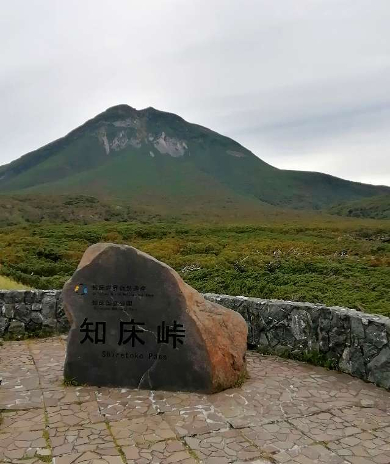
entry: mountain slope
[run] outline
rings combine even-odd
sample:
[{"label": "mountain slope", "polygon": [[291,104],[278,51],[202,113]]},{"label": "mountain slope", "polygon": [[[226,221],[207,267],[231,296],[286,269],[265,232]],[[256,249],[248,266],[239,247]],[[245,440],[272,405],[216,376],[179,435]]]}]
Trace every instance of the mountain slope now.
[{"label": "mountain slope", "polygon": [[209,208],[263,208],[269,205],[293,208],[322,209],[336,202],[355,200],[390,192],[390,188],[373,186],[347,181],[319,173],[280,170],[264,162],[235,141],[201,126],[188,123],[179,116],[149,108],[138,111],[126,105],[120,105],[111,108],[90,120],[64,137],[24,156],[0,168],[0,193],[59,194],[87,194],[108,200],[113,197],[137,206],[155,208],[168,212],[185,210],[190,205],[203,204],[206,212]]},{"label": "mountain slope", "polygon": [[385,219],[390,219],[390,194],[386,195],[382,195],[366,198],[361,200],[357,200],[336,205],[330,208],[329,211],[332,214],[343,216],[364,218]]}]

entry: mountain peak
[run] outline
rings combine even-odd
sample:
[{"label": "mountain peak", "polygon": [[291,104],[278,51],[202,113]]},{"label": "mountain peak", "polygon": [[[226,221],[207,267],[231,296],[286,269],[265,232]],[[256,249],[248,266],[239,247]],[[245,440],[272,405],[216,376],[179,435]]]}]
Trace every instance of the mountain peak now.
[{"label": "mountain peak", "polygon": [[97,115],[96,117],[99,117],[103,115],[126,116],[133,115],[137,113],[137,109],[126,104],[120,104],[110,107],[103,112]]},{"label": "mountain peak", "polygon": [[108,108],[106,111],[112,111],[110,110],[117,111],[117,110],[119,111],[121,110],[126,111],[130,110],[133,111],[137,109],[127,104],[119,104]]},{"label": "mountain peak", "polygon": [[[160,110],[157,109],[151,106],[141,109],[137,110],[137,109],[127,104],[119,104],[108,108],[104,112],[100,113],[86,123],[88,126],[90,122],[94,123],[107,122],[115,120],[125,119],[131,117],[135,118],[158,119],[162,118],[166,120],[169,125],[169,121],[185,122],[185,120],[176,114]],[[82,127],[86,125],[80,126]]]}]

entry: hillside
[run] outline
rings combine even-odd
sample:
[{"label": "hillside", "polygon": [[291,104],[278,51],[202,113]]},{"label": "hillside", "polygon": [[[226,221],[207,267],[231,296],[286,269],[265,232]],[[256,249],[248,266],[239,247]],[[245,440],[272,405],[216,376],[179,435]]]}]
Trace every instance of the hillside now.
[{"label": "hillside", "polygon": [[[16,225],[26,223],[36,224],[41,222],[54,223],[65,223],[70,222],[83,224],[108,221],[124,222],[142,218],[144,215],[142,211],[137,211],[130,207],[124,205],[105,202],[91,196],[77,195],[0,195],[0,226]],[[145,220],[152,218],[145,216]]]},{"label": "hillside", "polygon": [[64,137],[24,156],[7,165],[0,167],[0,193],[8,195],[21,194],[63,194],[95,196],[104,202],[122,201],[134,208],[141,209],[152,214],[191,214],[195,211],[262,211],[270,206],[315,210],[326,208],[335,203],[365,198],[390,192],[389,187],[377,187],[344,180],[326,174],[280,170],[266,163],[235,141],[201,126],[187,122],[179,116],[149,108],[138,110],[126,105],[119,105],[111,108],[90,120]]},{"label": "hillside", "polygon": [[343,216],[363,218],[386,219],[390,219],[390,194],[386,195],[383,195],[366,198],[361,200],[357,200],[336,205],[330,208],[329,211],[332,214]]},{"label": "hillside", "polygon": [[0,227],[29,224],[61,224],[65,223],[82,224],[104,223],[102,222],[118,223],[136,221],[143,223],[155,223],[168,221],[172,223],[181,222],[197,224],[211,223],[218,224],[255,224],[264,223],[271,224],[285,222],[293,223],[297,221],[306,224],[325,220],[333,223],[338,221],[337,217],[317,211],[285,209],[253,201],[245,203],[236,201],[229,203],[221,201],[212,203],[199,198],[198,204],[194,203],[181,204],[180,210],[175,210],[174,205],[169,203],[147,208],[132,206],[128,202],[115,199],[104,200],[89,195],[73,194],[64,195],[58,194],[12,194],[8,195],[0,194]]}]

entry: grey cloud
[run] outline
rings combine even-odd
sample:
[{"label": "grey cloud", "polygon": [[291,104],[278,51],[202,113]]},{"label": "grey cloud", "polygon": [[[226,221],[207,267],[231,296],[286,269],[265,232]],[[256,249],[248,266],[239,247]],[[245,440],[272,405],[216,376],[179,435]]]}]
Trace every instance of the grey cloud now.
[{"label": "grey cloud", "polygon": [[[144,2],[133,0],[67,0],[16,0],[3,6],[0,21],[0,42],[3,48],[0,81],[1,112],[0,121],[4,136],[0,158],[1,165],[62,135],[113,104],[126,103],[138,108],[150,106],[177,113],[190,121],[204,125],[236,139],[266,161],[282,168],[319,170],[346,178],[390,185],[390,31],[388,24],[390,5],[387,0],[287,0],[280,2],[269,0],[195,0],[189,3],[178,0],[151,0]],[[357,164],[357,157],[366,161]]]}]

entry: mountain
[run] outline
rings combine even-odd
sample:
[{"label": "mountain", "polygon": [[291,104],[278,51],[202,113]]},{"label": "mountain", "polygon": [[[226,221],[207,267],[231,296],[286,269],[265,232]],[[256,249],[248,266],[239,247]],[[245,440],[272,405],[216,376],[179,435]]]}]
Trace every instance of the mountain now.
[{"label": "mountain", "polygon": [[121,201],[139,209],[171,214],[191,214],[194,210],[205,213],[215,211],[260,211],[275,207],[319,210],[344,201],[358,200],[372,196],[390,194],[390,188],[347,181],[322,173],[280,170],[266,163],[235,141],[204,127],[189,123],[177,115],[150,108],[138,110],[126,105],[118,105],[103,112],[63,137],[0,168],[0,194],[7,195],[84,195],[98,197],[102,202]]}]

